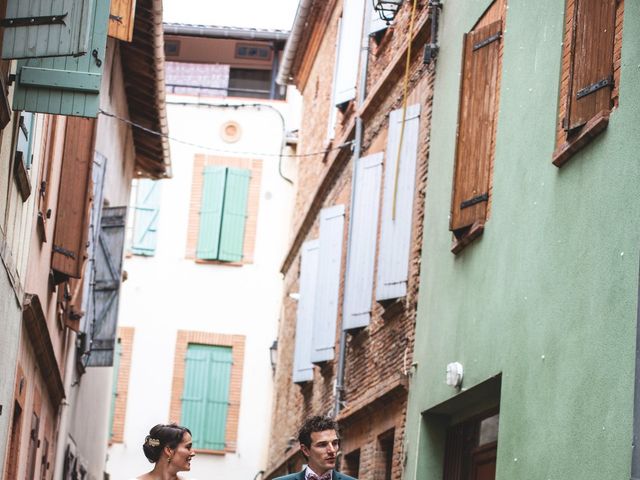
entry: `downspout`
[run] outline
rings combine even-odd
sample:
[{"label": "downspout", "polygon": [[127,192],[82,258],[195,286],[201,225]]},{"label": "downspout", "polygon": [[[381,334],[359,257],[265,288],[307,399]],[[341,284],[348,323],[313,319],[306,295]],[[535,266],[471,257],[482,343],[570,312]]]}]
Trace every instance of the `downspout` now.
[{"label": "downspout", "polygon": [[[359,111],[366,98],[366,85],[369,55],[369,31],[368,27],[372,12],[373,2],[366,0],[365,7],[361,41],[360,69],[356,99],[355,112]],[[336,376],[334,416],[337,416],[343,407],[344,379],[347,332],[341,327],[339,342],[338,365]],[[349,216],[352,217],[356,191],[356,180],[358,164],[361,154],[363,131],[363,120],[359,115],[355,119],[355,129],[352,162],[352,172]],[[348,223],[347,244],[345,278],[348,278],[351,253],[351,242],[353,223],[350,218]],[[343,325],[344,321],[346,297],[343,293]]]},{"label": "downspout", "polygon": [[313,0],[300,0],[296,13],[293,26],[284,50],[282,61],[276,82],[281,85],[285,85],[290,83],[290,74],[292,65],[297,52],[298,46],[306,25],[310,12]]},{"label": "downspout", "polygon": [[638,450],[638,443],[640,440],[640,277],[639,280],[637,306],[636,341],[635,371],[634,394],[633,419],[632,455],[631,464],[631,480],[640,480],[640,453]]}]

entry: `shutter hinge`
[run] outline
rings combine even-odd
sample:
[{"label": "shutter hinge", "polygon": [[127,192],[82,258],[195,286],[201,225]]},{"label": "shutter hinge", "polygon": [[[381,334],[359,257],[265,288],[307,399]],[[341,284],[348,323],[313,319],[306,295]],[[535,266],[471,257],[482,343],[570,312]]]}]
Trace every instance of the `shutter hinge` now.
[{"label": "shutter hinge", "polygon": [[54,252],[62,254],[63,256],[71,258],[75,260],[77,258],[76,257],[75,253],[62,247],[58,246],[54,244],[52,248]]},{"label": "shutter hinge", "polygon": [[65,13],[60,15],[36,16],[13,18],[7,18],[0,20],[0,27],[11,28],[45,25],[51,25],[58,24],[65,25],[65,19],[68,13]]},{"label": "shutter hinge", "polygon": [[472,50],[475,51],[488,45],[495,41],[499,40],[502,36],[502,32],[500,31],[495,34],[479,42],[474,44]]},{"label": "shutter hinge", "polygon": [[121,16],[110,14],[109,17],[109,19],[118,23],[121,24],[123,23],[123,17]]},{"label": "shutter hinge", "polygon": [[489,197],[488,193],[484,193],[482,194],[467,200],[461,202],[460,207],[460,209],[463,209],[485,201],[488,201]]},{"label": "shutter hinge", "polygon": [[576,98],[579,99],[589,95],[607,86],[613,87],[613,80],[612,75],[608,77],[603,79],[597,82],[587,86],[579,90],[576,95]]}]

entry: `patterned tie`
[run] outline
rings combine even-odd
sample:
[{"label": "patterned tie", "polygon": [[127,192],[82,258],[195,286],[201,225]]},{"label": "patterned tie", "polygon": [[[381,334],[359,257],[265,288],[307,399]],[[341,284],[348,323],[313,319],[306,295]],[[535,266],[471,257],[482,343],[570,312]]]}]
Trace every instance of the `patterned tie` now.
[{"label": "patterned tie", "polygon": [[323,475],[319,476],[314,473],[311,472],[310,471],[306,477],[307,480],[331,480],[332,476],[332,474],[331,470],[327,471]]}]

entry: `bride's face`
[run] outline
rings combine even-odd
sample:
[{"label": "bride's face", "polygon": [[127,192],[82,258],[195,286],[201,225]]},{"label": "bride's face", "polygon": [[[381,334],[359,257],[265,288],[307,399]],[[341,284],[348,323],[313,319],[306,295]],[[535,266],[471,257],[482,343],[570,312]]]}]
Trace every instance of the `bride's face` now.
[{"label": "bride's face", "polygon": [[193,449],[192,438],[188,432],[185,432],[181,442],[174,450],[171,463],[177,471],[189,471],[191,459],[196,455]]}]

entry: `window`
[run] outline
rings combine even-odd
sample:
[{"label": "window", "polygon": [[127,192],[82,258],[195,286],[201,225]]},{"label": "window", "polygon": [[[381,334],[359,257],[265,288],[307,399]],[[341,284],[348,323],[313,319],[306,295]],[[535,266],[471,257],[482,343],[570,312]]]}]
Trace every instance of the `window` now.
[{"label": "window", "polygon": [[113,367],[112,397],[110,411],[110,443],[120,443],[124,441],[124,428],[126,416],[127,397],[131,367],[132,352],[134,333],[134,328],[130,327],[119,327],[115,349]]},{"label": "window", "polygon": [[450,229],[456,238],[451,252],[457,254],[482,233],[489,210],[491,178],[494,152],[498,107],[502,49],[502,19],[494,20],[502,17],[504,6],[502,2],[498,0],[490,8],[472,31],[464,36],[464,53],[458,123],[458,131],[450,222]]},{"label": "window", "polygon": [[230,68],[228,88],[228,97],[235,97],[256,98],[271,99],[282,99],[284,96],[279,94],[280,89],[275,87],[275,92],[272,96],[273,74],[272,70],[251,69],[241,68]]},{"label": "window", "polygon": [[221,454],[236,451],[238,425],[245,337],[240,335],[224,335],[212,333],[179,331],[177,338],[170,414],[171,420],[188,426],[193,433],[194,449],[204,452]]},{"label": "window", "polygon": [[393,460],[393,451],[395,430],[391,429],[378,437],[377,445],[375,469],[374,476],[375,480],[391,480],[392,476]]},{"label": "window", "polygon": [[359,478],[360,456],[360,449],[356,450],[344,455],[343,460],[343,464],[341,469],[345,474],[355,478]]},{"label": "window", "polygon": [[481,415],[451,426],[447,429],[445,451],[444,480],[495,480],[498,437],[499,414],[495,411],[489,411]]},{"label": "window", "polygon": [[617,105],[619,88],[623,10],[625,1],[615,0],[567,0],[565,10],[566,25],[560,91],[559,119],[556,150],[553,156],[553,163],[560,168],[575,153],[591,141],[595,136],[606,128],[611,110]]},{"label": "window", "polygon": [[14,169],[16,180],[24,202],[30,196],[31,188],[29,173],[32,164],[33,154],[33,142],[35,131],[35,114],[27,112],[18,112],[16,122],[14,162],[15,162]]},{"label": "window", "polygon": [[160,200],[161,186],[160,182],[147,179],[141,179],[137,181],[136,202],[134,216],[133,236],[131,250],[134,255],[151,256],[155,255],[157,236],[157,229],[160,206]]},{"label": "window", "polygon": [[187,240],[187,258],[193,258],[200,262],[219,262],[227,264],[241,264],[252,263],[256,232],[262,161],[249,159],[197,155],[194,164],[192,192]]}]

